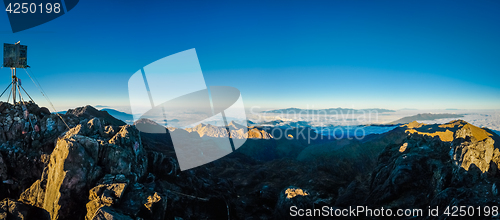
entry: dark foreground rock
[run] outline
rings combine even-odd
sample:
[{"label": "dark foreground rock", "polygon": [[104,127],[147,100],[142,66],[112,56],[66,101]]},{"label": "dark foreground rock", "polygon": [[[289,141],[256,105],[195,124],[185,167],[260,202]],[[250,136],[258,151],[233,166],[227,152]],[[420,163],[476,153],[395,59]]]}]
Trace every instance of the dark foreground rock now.
[{"label": "dark foreground rock", "polygon": [[0,219],[3,220],[50,220],[50,215],[46,210],[16,201],[6,198],[0,202]]},{"label": "dark foreground rock", "polygon": [[[26,191],[21,195],[20,200],[30,204],[37,205],[50,212],[52,219],[65,219],[71,216],[85,216],[86,211],[85,206],[89,199],[89,191],[104,174],[115,175],[123,175],[129,182],[135,182],[143,177],[147,169],[147,157],[142,145],[138,131],[129,125],[122,126],[120,130],[110,139],[101,138],[95,139],[90,137],[99,136],[100,132],[104,131],[106,126],[97,118],[93,118],[86,124],[81,124],[70,130],[60,137],[55,148],[50,157],[49,163],[42,174],[41,179],[34,183],[31,188]],[[99,191],[108,192],[108,191],[95,189],[90,199],[92,201]]]},{"label": "dark foreground rock", "polygon": [[237,197],[230,183],[209,173],[206,168],[181,173],[171,148],[163,149],[157,146],[153,149],[159,150],[146,150],[143,145],[141,135],[135,127],[130,125],[116,126],[103,119],[93,118],[89,120],[82,118],[82,122],[59,136],[55,147],[38,179],[19,196],[19,201],[47,210],[52,219],[172,219],[176,218],[195,219],[226,219],[229,213],[234,213],[232,201]]},{"label": "dark foreground rock", "polygon": [[90,106],[69,110],[69,113],[63,114],[51,114],[47,108],[39,106],[32,102],[19,102],[14,105],[4,102],[0,102],[0,198],[10,197],[15,198],[32,185],[41,175],[44,169],[49,163],[50,155],[55,148],[58,137],[64,132],[79,125],[85,125],[94,117],[98,118],[102,124],[99,130],[88,136],[103,136],[110,138],[118,131],[119,125],[124,125],[125,123],[111,117],[105,113],[96,110]]},{"label": "dark foreground rock", "polygon": [[[436,135],[432,138],[432,129],[426,128],[427,134],[420,134],[408,132],[409,136],[400,144],[389,145],[384,149],[378,158],[377,165],[365,179],[353,181],[347,188],[342,190],[335,205],[346,207],[350,205],[366,205],[375,208],[385,207],[395,209],[404,208],[428,210],[428,207],[440,207],[439,216],[429,216],[425,213],[424,218],[430,218],[446,219],[450,216],[445,213],[447,207],[459,206],[485,207],[498,206],[499,202],[497,186],[500,182],[500,177],[498,172],[499,150],[495,146],[495,142],[499,140],[498,136],[471,125],[463,121],[456,121],[439,127],[449,129],[452,135],[451,141],[442,141],[443,136]],[[491,218],[491,214],[485,218]],[[443,134],[448,132],[438,133]]]}]

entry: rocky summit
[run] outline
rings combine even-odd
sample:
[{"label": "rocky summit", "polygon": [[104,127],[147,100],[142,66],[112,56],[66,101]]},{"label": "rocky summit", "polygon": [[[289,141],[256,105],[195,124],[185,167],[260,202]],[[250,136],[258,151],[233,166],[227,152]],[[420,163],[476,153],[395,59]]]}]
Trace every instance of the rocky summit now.
[{"label": "rocky summit", "polygon": [[[131,126],[91,106],[68,110],[65,114],[55,114],[30,102],[20,102],[14,105],[0,101],[0,219],[75,219],[79,220],[130,219],[178,220],[185,219],[294,219],[289,211],[298,209],[311,210],[327,207],[334,211],[356,206],[391,209],[406,208],[426,210],[431,207],[465,206],[490,207],[499,205],[498,189],[500,182],[500,153],[499,149],[500,137],[486,128],[479,128],[461,120],[439,125],[430,125],[413,122],[402,125],[386,133],[369,135],[361,139],[330,139],[320,136],[314,140],[306,140],[311,136],[318,137],[314,130],[297,127],[293,129],[274,127],[280,129],[281,139],[265,127],[252,125],[248,128],[233,122],[231,137],[237,139],[248,138],[244,145],[231,154],[210,163],[181,172],[169,134],[179,132],[200,142],[205,139],[228,138],[226,128],[202,124],[188,129],[166,128],[144,119]],[[437,216],[408,216],[404,218],[449,219],[441,208]],[[154,124],[154,132],[148,133],[140,129],[141,123]],[[359,218],[372,218],[362,214]]]}]

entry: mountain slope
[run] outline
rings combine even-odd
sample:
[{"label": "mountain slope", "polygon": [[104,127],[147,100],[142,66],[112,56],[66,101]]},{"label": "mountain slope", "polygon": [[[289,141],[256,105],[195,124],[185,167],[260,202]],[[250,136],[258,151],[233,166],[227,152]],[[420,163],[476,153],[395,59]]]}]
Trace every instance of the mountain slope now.
[{"label": "mountain slope", "polygon": [[133,115],[113,109],[105,108],[104,108],[99,111],[105,111],[107,112],[112,116],[127,123],[129,123],[133,122]]},{"label": "mountain slope", "polygon": [[[498,135],[490,133],[488,129],[479,128],[461,120],[457,120],[441,125],[430,125],[414,122],[402,126],[397,129],[404,129],[406,136],[401,143],[389,144],[382,150],[377,158],[377,162],[370,174],[351,182],[347,188],[343,189],[335,204],[342,207],[354,204],[363,204],[388,208],[408,207],[425,209],[429,206],[434,207],[460,206],[461,205],[481,207],[498,203],[500,200],[497,196],[500,161],[500,153],[498,147],[500,139]],[[439,209],[439,215],[443,216],[443,210]],[[426,219],[433,219],[429,215]]]},{"label": "mountain slope", "polygon": [[414,121],[431,120],[441,119],[448,118],[459,118],[464,117],[463,115],[453,114],[447,114],[449,113],[443,114],[439,114],[425,113],[423,114],[419,114],[412,116],[404,117],[387,124],[400,124],[409,123]]}]

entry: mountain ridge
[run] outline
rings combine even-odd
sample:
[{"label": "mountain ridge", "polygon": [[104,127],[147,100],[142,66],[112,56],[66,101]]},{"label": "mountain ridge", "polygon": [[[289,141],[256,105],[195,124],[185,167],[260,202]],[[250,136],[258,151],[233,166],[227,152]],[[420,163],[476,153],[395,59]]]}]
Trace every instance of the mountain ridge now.
[{"label": "mountain ridge", "polygon": [[304,112],[308,114],[325,114],[323,113],[330,114],[334,113],[337,114],[360,114],[364,112],[366,112],[375,111],[379,113],[392,112],[396,112],[393,110],[377,108],[363,109],[340,108],[315,109],[309,109],[291,108],[287,108],[285,109],[280,109],[261,111],[261,113],[274,113],[301,114],[301,112]]},{"label": "mountain ridge", "polygon": [[404,117],[392,122],[386,124],[404,124],[409,123],[415,121],[429,120],[433,120],[451,118],[460,118],[464,117],[464,115],[449,113],[442,113],[438,114],[428,113],[421,113],[416,115]]}]

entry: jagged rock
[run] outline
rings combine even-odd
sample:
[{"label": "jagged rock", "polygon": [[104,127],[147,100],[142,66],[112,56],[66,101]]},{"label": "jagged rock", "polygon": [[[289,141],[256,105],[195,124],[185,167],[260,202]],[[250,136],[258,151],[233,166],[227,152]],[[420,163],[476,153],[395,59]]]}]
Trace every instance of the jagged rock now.
[{"label": "jagged rock", "polygon": [[[346,189],[339,193],[336,204],[344,207],[355,204],[360,205],[381,206],[385,208],[420,208],[424,209],[429,206],[449,207],[454,205],[481,206],[496,204],[500,200],[494,195],[498,193],[496,186],[496,179],[498,151],[494,143],[499,137],[460,120],[441,125],[410,124],[402,126],[415,130],[408,135],[403,144],[392,144],[386,147],[378,157],[377,165],[366,180],[357,180],[351,183]],[[452,132],[451,137],[447,134],[443,136],[445,130]],[[440,210],[440,215],[445,210]],[[439,219],[443,219],[442,215]]]},{"label": "jagged rock", "polygon": [[[400,152],[400,144],[387,147],[380,155],[378,165],[374,170],[371,176],[370,185],[370,191],[367,200],[369,204],[377,205],[386,204],[390,202],[394,205],[405,207],[422,205],[424,201],[414,201],[418,198],[428,198],[428,195],[432,195],[437,185],[443,185],[441,176],[435,176],[435,172],[446,173],[446,168],[451,166],[449,157],[445,154],[449,153],[450,145],[443,142],[436,137],[432,138],[428,137],[426,138],[418,135],[412,134],[405,141],[407,147],[405,151]],[[436,180],[429,185],[429,180]],[[402,193],[407,196],[401,198]]]},{"label": "jagged rock", "polygon": [[103,177],[99,180],[97,184],[107,184],[120,183],[124,183],[128,184],[130,183],[130,179],[129,179],[123,174],[111,175],[113,174],[105,174],[104,177]]},{"label": "jagged rock", "polygon": [[63,219],[73,216],[82,216],[82,210],[79,206],[85,202],[87,191],[86,191],[101,173],[101,168],[97,166],[99,146],[98,142],[90,138],[78,135],[72,135],[59,140],[51,156],[47,171],[47,179],[45,195],[43,203],[43,208],[49,211],[53,220],[60,218]]},{"label": "jagged rock", "polygon": [[[228,126],[230,129],[231,137],[237,139],[269,139],[273,138],[271,134],[261,128],[257,127],[252,127],[248,128],[244,126],[238,124],[234,122],[229,122]],[[226,138],[229,136],[227,130],[225,126],[216,126],[209,124],[198,124],[197,126],[190,128],[184,129],[189,132],[196,132],[201,137],[205,137]]]},{"label": "jagged rock", "polygon": [[204,125],[206,124],[200,124],[192,128],[187,128],[186,131],[191,132],[196,132],[198,133],[200,137],[208,136],[209,137],[221,137],[219,138],[225,137],[227,138],[228,137],[228,133],[225,127],[219,126],[215,126],[210,124]]},{"label": "jagged rock", "polygon": [[4,161],[2,156],[0,154],[0,181],[4,181],[8,179],[7,171],[7,167]]},{"label": "jagged rock", "polygon": [[116,134],[118,126],[117,128],[117,126],[107,125],[109,126],[105,126],[104,131],[104,137],[106,138],[110,138],[114,136]]},{"label": "jagged rock", "polygon": [[310,191],[297,187],[293,186],[289,186],[282,190],[279,195],[275,210],[275,219],[293,219],[290,213],[293,212],[290,210],[307,209],[312,209],[313,207],[314,201]]},{"label": "jagged rock", "polygon": [[49,110],[50,109],[48,109],[45,107],[41,107],[38,112],[42,118],[43,117],[51,114]]},{"label": "jagged rock", "polygon": [[115,211],[115,210],[109,207],[102,207],[97,210],[92,220],[133,220],[132,218],[128,216]]},{"label": "jagged rock", "polygon": [[26,149],[26,151],[17,144],[12,146],[9,142],[2,144],[0,151],[0,157],[2,157],[4,163],[0,167],[5,171],[9,171],[3,173],[2,178],[6,178],[1,181],[9,181],[11,184],[3,184],[0,191],[0,195],[6,197],[16,197],[33,183],[41,175],[43,168],[47,162],[40,154],[41,153],[39,149]]},{"label": "jagged rock", "polygon": [[[19,201],[21,201],[24,203],[32,205],[38,207],[42,208],[44,203],[47,179],[46,178],[42,178],[42,180],[38,180],[29,188],[23,192],[20,196]],[[46,172],[43,173],[46,174]]]},{"label": "jagged rock", "polygon": [[139,131],[132,126],[126,125],[121,127],[120,131],[103,146],[102,151],[102,163],[106,173],[115,174],[123,174],[127,175],[133,173],[138,178],[144,176],[147,170],[147,156],[142,144]]},{"label": "jagged rock", "polygon": [[170,157],[163,153],[159,152],[151,151],[152,152],[148,152],[148,163],[149,172],[150,172],[161,178],[169,179],[172,180],[180,171],[180,169],[178,163],[174,158]]},{"label": "jagged rock", "polygon": [[167,205],[167,198],[165,195],[161,195],[153,190],[141,184],[137,183],[132,186],[130,191],[124,196],[120,203],[120,207],[119,209],[130,216],[136,217],[140,217],[146,219],[162,220],[164,217]]},{"label": "jagged rock", "polygon": [[272,135],[268,133],[264,130],[261,130],[255,127],[248,130],[248,134],[244,135],[242,136],[244,136],[251,139],[271,139],[272,137]]},{"label": "jagged rock", "polygon": [[50,220],[50,215],[46,210],[16,201],[6,198],[0,202],[0,219],[3,220]]},{"label": "jagged rock", "polygon": [[110,184],[107,184],[99,185],[95,187],[90,190],[89,200],[99,199],[103,199],[105,203],[110,205],[113,204],[114,200],[120,199],[122,196],[128,184],[126,183],[114,183]]},{"label": "jagged rock", "polygon": [[466,136],[466,139],[461,138],[457,139],[453,142],[453,146],[454,150],[453,158],[456,164],[466,170],[469,170],[470,165],[474,164],[484,173],[490,169],[490,162],[494,162],[496,164],[500,164],[500,161],[498,157],[500,153],[499,149],[494,149],[494,140],[489,137],[481,141],[477,141],[474,137]]},{"label": "jagged rock", "polygon": [[[85,204],[97,200],[96,195],[100,195],[98,200],[100,205],[94,207],[96,218],[109,215],[114,210],[104,208],[116,203],[123,195],[128,184],[140,180],[147,172],[147,155],[143,147],[139,133],[133,126],[121,126],[123,122],[117,121],[102,112],[93,111],[91,107],[79,108],[64,115],[51,114],[46,108],[39,108],[36,104],[29,102],[24,103],[20,102],[16,105],[0,102],[0,172],[1,186],[0,195],[4,197],[18,197],[21,202],[45,209],[51,214],[51,219],[82,219],[85,215]],[[150,210],[155,210],[156,204],[160,201],[153,195],[149,205]],[[73,129],[67,130],[66,124]],[[164,161],[171,161],[167,157]],[[119,214],[113,216],[120,218]],[[100,182],[96,183],[101,176]]]},{"label": "jagged rock", "polygon": [[455,139],[452,143],[454,163],[468,171],[471,164],[475,164],[483,173],[489,171],[493,161],[493,163],[498,167],[500,164],[500,151],[496,146],[494,138],[498,139],[496,135],[489,133],[485,130],[474,126],[462,121],[456,121],[455,124],[460,123],[459,129],[454,134]]},{"label": "jagged rock", "polygon": [[126,183],[113,183],[109,184],[102,184],[95,187],[90,190],[89,195],[89,200],[91,201],[86,204],[87,210],[87,214],[85,219],[88,220],[94,219],[96,215],[98,215],[100,209],[105,206],[112,206],[115,202],[121,198],[128,184]]}]

